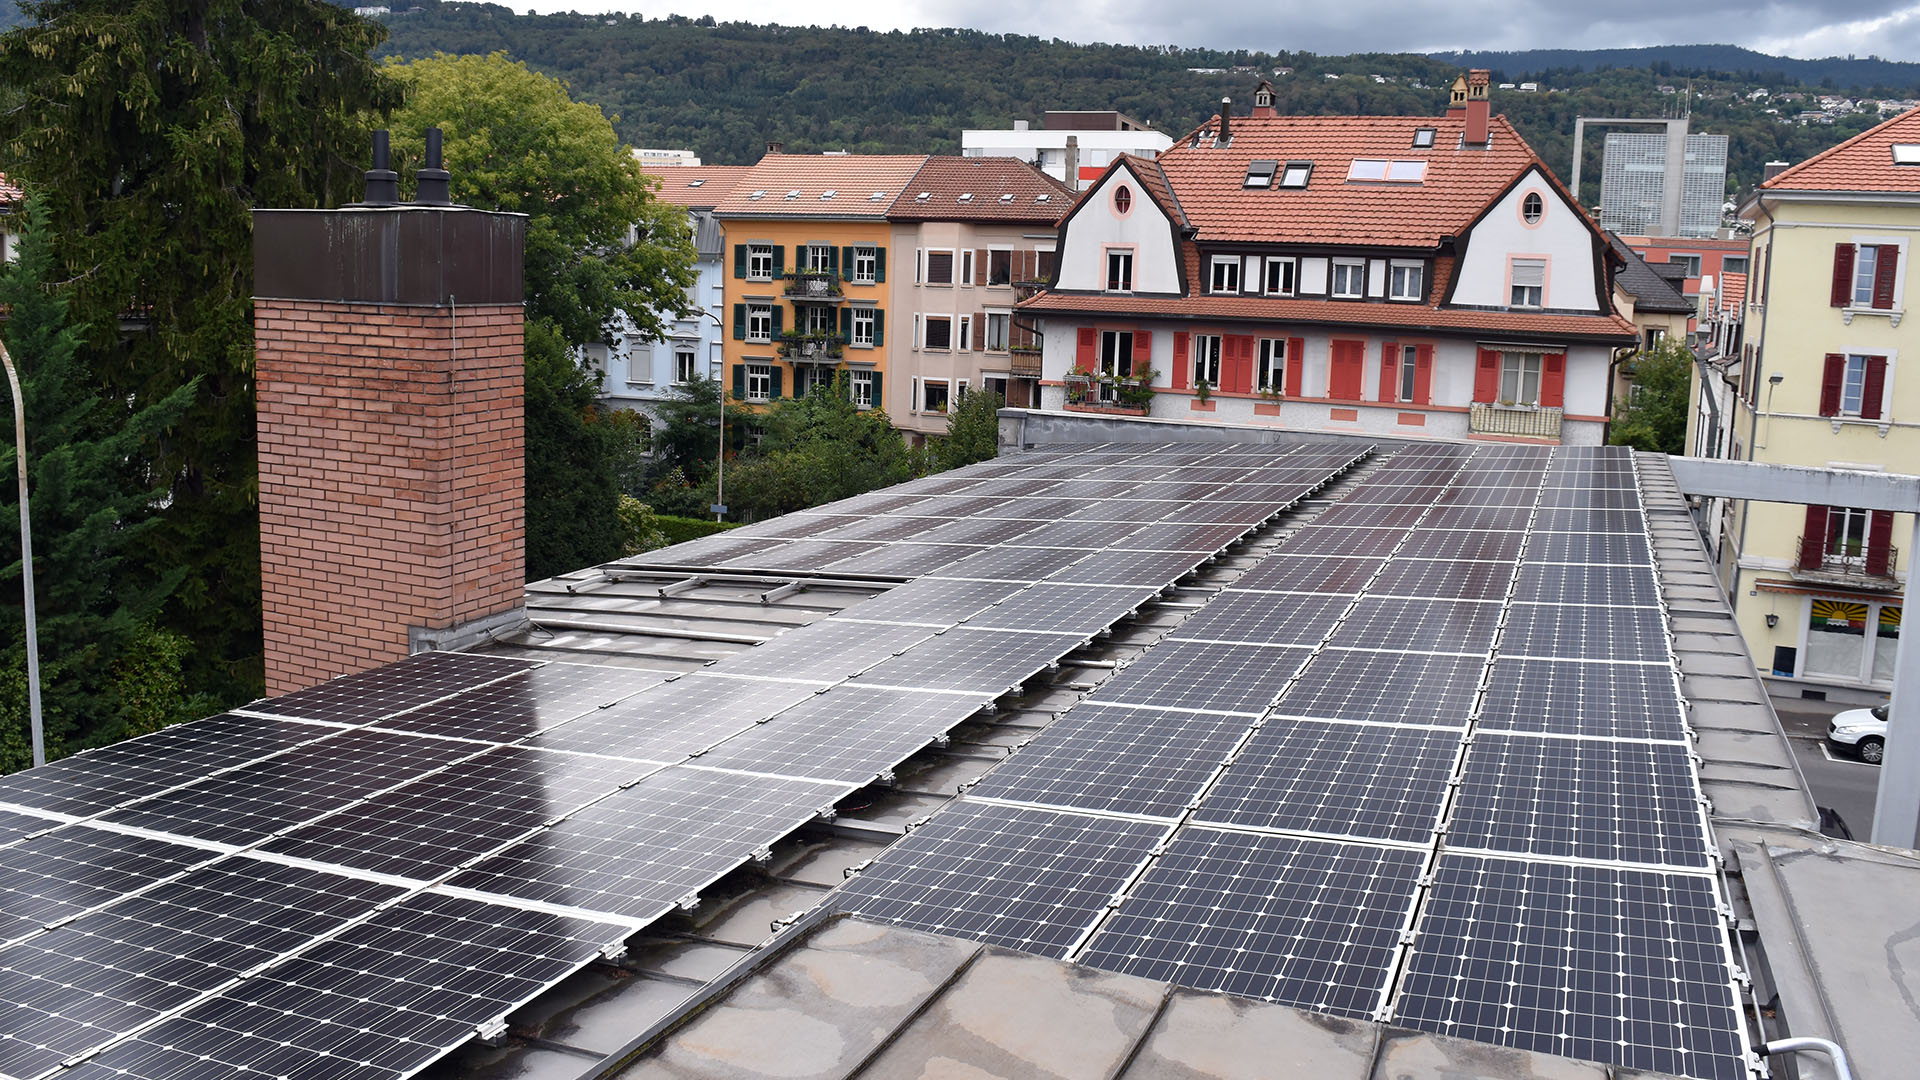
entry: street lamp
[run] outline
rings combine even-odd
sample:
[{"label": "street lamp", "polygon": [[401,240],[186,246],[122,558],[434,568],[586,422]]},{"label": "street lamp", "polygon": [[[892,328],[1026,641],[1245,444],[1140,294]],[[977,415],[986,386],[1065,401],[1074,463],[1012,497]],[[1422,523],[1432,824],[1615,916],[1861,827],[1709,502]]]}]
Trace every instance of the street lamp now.
[{"label": "street lamp", "polygon": [[22,389],[13,363],[4,343],[0,343],[0,365],[4,366],[12,394],[15,426],[21,537],[28,687],[30,711],[30,727],[33,763],[36,767],[45,764],[45,757],[39,670],[28,491],[24,404]]}]

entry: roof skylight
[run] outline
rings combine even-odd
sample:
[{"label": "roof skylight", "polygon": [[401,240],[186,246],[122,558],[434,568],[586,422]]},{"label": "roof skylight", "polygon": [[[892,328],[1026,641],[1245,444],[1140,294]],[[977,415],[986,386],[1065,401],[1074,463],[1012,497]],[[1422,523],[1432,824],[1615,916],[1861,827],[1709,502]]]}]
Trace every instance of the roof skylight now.
[{"label": "roof skylight", "polygon": [[696,178],[689,180],[687,186],[690,188],[697,188],[703,186],[706,181],[705,178]]},{"label": "roof skylight", "polygon": [[999,203],[1006,204],[1013,202],[1016,196],[1012,193],[1003,193],[999,198]]},{"label": "roof skylight", "polygon": [[819,197],[822,201],[831,200],[837,195],[837,189],[826,189]]},{"label": "roof skylight", "polygon": [[924,191],[916,195],[916,201],[924,202],[930,200],[932,192]]},{"label": "roof skylight", "polygon": [[764,189],[760,190],[755,190],[748,196],[749,200],[758,200],[764,198],[767,193]]},{"label": "roof skylight", "polygon": [[793,189],[785,194],[785,199],[792,200],[799,198],[801,193],[800,189]]},{"label": "roof skylight", "polygon": [[971,203],[975,196],[971,193],[964,193],[959,195],[957,201],[961,203]]},{"label": "roof skylight", "polygon": [[1427,163],[1422,160],[1408,160],[1356,159],[1351,162],[1347,177],[1348,181],[1378,181],[1418,183],[1423,181]]},{"label": "roof skylight", "polygon": [[1243,187],[1264,189],[1272,186],[1279,162],[1271,160],[1250,161],[1243,183]]},{"label": "roof skylight", "polygon": [[1412,148],[1431,148],[1435,145],[1436,129],[1432,127],[1421,127],[1416,129],[1412,144]]},{"label": "roof skylight", "polygon": [[1314,164],[1310,161],[1288,161],[1282,171],[1278,186],[1282,188],[1305,188],[1308,184]]},{"label": "roof skylight", "polygon": [[1891,145],[1892,160],[1895,165],[1920,165],[1920,144],[1912,143],[1896,143]]},{"label": "roof skylight", "polygon": [[1044,193],[1036,196],[1036,203],[1044,203],[1050,200],[1050,194]]},{"label": "roof skylight", "polygon": [[886,193],[882,191],[873,191],[869,197],[869,201],[881,201],[886,197]]}]

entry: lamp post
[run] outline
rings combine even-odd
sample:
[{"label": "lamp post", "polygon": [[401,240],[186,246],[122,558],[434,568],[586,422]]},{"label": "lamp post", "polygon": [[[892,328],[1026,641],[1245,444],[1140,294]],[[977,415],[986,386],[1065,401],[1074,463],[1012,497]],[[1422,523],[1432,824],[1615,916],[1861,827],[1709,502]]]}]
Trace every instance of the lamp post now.
[{"label": "lamp post", "polygon": [[[715,515],[716,522],[722,521],[726,512],[724,492],[725,406],[726,385],[723,353],[722,377],[718,379],[716,388],[719,405],[719,430],[716,453],[716,498],[709,510]],[[701,308],[701,314],[712,320],[717,330],[724,330],[725,323],[709,309]]]},{"label": "lamp post", "polygon": [[45,765],[45,757],[41,702],[28,490],[24,405],[22,389],[12,360],[4,345],[0,342],[0,365],[4,366],[11,391],[15,423],[16,459],[18,476],[27,666],[32,756],[34,766]]}]

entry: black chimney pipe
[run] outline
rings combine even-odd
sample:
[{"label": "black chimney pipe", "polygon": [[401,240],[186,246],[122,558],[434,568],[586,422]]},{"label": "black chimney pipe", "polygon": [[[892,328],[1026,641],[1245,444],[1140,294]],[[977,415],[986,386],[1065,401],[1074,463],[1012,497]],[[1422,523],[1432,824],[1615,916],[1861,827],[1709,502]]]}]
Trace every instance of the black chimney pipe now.
[{"label": "black chimney pipe", "polygon": [[390,167],[389,131],[382,129],[373,132],[372,167],[365,172],[365,191],[364,204],[371,206],[390,206],[399,203],[398,175]]},{"label": "black chimney pipe", "polygon": [[450,205],[450,173],[442,167],[442,130],[436,127],[428,127],[425,133],[426,144],[425,165],[415,173],[418,181],[415,203],[420,205],[443,206]]},{"label": "black chimney pipe", "polygon": [[1220,120],[1215,145],[1220,148],[1228,145],[1231,139],[1230,126],[1230,116],[1232,105],[1231,99],[1225,96],[1221,100]]}]

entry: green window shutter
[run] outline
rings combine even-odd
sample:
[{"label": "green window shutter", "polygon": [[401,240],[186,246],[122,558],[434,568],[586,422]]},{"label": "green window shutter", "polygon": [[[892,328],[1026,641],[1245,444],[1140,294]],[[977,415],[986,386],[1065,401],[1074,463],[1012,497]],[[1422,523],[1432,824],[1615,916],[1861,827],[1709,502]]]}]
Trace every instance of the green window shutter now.
[{"label": "green window shutter", "polygon": [[784,245],[775,244],[771,247],[773,260],[772,267],[773,278],[780,278],[784,272]]},{"label": "green window shutter", "polygon": [[777,365],[771,370],[769,399],[777,399],[782,396],[783,388],[783,371]]},{"label": "green window shutter", "polygon": [[876,272],[875,277],[876,283],[884,283],[886,279],[886,248],[876,246],[875,259]]},{"label": "green window shutter", "polygon": [[829,246],[828,250],[829,258],[829,266],[830,270],[837,273],[839,269],[839,249],[835,247]]},{"label": "green window shutter", "polygon": [[733,339],[738,340],[744,340],[746,335],[746,305],[736,303],[733,307]]},{"label": "green window shutter", "polygon": [[851,308],[843,308],[840,314],[840,334],[850,341],[852,330],[852,321],[853,313]]},{"label": "green window shutter", "polygon": [[778,337],[783,331],[783,325],[784,307],[776,305],[772,307],[771,317],[771,328],[773,336]]},{"label": "green window shutter", "polygon": [[850,281],[853,279],[856,258],[854,246],[844,246],[841,251],[841,275],[843,280]]},{"label": "green window shutter", "polygon": [[871,376],[872,398],[874,407],[883,407],[882,387],[883,375],[880,371],[874,371]]},{"label": "green window shutter", "polygon": [[746,399],[746,364],[736,364],[732,370],[732,394],[737,399],[742,400]]},{"label": "green window shutter", "polygon": [[737,243],[734,247],[733,276],[738,279],[746,277],[747,263],[747,245]]},{"label": "green window shutter", "polygon": [[879,309],[874,309],[874,346],[878,348],[884,344],[884,312]]}]

